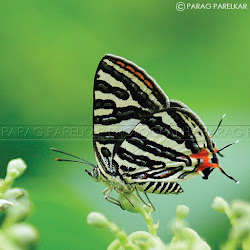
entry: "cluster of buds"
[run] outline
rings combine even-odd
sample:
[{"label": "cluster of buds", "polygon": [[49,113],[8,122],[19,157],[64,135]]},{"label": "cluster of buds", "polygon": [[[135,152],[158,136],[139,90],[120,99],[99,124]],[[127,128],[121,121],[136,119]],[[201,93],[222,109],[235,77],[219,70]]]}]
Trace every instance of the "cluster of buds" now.
[{"label": "cluster of buds", "polygon": [[[152,214],[154,210],[152,206],[144,204],[138,197],[133,194],[127,194],[127,198],[121,195],[119,197],[119,201],[123,209],[130,212],[137,213],[141,214],[144,218],[148,227],[149,232],[143,231],[138,231],[128,235],[115,224],[111,222],[103,215],[101,213],[93,212],[88,215],[87,222],[92,225],[99,228],[107,228],[116,235],[116,239],[109,245],[108,250],[119,249],[139,249],[152,249],[163,250],[186,249],[190,249],[209,250],[210,248],[206,242],[202,240],[198,234],[194,230],[187,228],[184,219],[188,216],[189,208],[183,205],[178,206],[176,210],[176,219],[173,225],[173,230],[174,236],[170,244],[166,245],[163,242],[157,235],[157,231],[160,223],[154,224]],[[133,205],[132,207],[131,202]]]},{"label": "cluster of buds", "polygon": [[26,218],[27,218],[31,211],[31,204],[29,200],[27,192],[25,190],[18,188],[12,188],[12,186],[16,178],[17,178],[23,174],[27,167],[22,159],[16,159],[11,161],[10,161],[7,167],[7,173],[5,178],[0,180],[0,240],[2,249],[33,249],[37,245],[38,239],[38,235],[37,231],[34,227],[29,224],[24,222]]},{"label": "cluster of buds", "polygon": [[229,232],[227,242],[223,245],[222,250],[227,250],[242,249],[246,250],[250,249],[250,204],[244,201],[238,200],[233,201],[230,205],[222,198],[217,196],[214,200],[212,207],[218,212],[225,213],[227,216],[232,226],[232,227]]}]

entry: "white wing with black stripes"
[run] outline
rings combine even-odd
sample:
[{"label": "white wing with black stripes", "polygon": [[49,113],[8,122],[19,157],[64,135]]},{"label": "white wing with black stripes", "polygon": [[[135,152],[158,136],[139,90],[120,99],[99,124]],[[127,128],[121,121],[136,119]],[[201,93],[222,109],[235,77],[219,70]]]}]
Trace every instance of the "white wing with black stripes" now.
[{"label": "white wing with black stripes", "polygon": [[114,164],[112,162],[114,151],[141,120],[149,116],[153,113],[161,109],[169,107],[169,102],[168,98],[165,94],[152,78],[142,69],[131,62],[119,57],[111,55],[105,55],[99,65],[95,76],[94,89],[93,125],[94,133],[93,137],[95,154],[100,168],[105,175],[111,174],[114,175],[116,171]]},{"label": "white wing with black stripes", "polygon": [[145,192],[162,193],[177,193],[182,192],[180,185],[176,182],[187,179],[197,174],[196,170],[200,163],[200,160],[189,156],[200,152],[202,147],[212,152],[213,148],[209,137],[203,124],[197,116],[185,105],[177,101],[173,101],[173,103],[170,102],[170,107],[154,113],[148,118],[142,120],[126,138],[117,150],[114,156],[114,161],[119,165],[118,169],[121,176],[122,175],[126,183],[134,183],[138,184],[138,189]]}]

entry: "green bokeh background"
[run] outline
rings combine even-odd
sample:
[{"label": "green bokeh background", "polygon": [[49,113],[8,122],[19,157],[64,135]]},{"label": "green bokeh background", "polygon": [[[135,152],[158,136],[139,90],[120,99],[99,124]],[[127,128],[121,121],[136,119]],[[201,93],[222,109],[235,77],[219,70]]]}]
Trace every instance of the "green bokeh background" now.
[{"label": "green bokeh background", "polygon": [[[108,232],[94,229],[86,223],[86,216],[91,211],[100,211],[127,231],[146,230],[145,221],[138,215],[128,213],[105,201],[101,193],[103,186],[92,181],[85,173],[81,164],[56,163],[53,159],[58,155],[48,150],[53,146],[95,162],[92,146],[91,133],[86,133],[82,139],[67,138],[63,140],[54,136],[45,139],[31,136],[26,140],[14,140],[2,134],[2,127],[11,128],[15,125],[41,126],[78,125],[85,128],[90,132],[92,121],[92,91],[94,74],[99,61],[105,53],[112,53],[129,59],[142,67],[153,76],[170,98],[181,100],[196,112],[210,128],[214,128],[223,114],[227,114],[221,131],[215,139],[219,148],[237,139],[242,140],[238,144],[226,150],[220,165],[229,173],[241,181],[240,185],[235,184],[215,170],[211,175],[209,181],[204,181],[199,176],[181,184],[185,192],[178,196],[150,195],[156,209],[155,220],[160,220],[159,234],[166,242],[170,240],[170,223],[175,214],[175,207],[179,204],[184,204],[190,207],[189,225],[201,234],[215,250],[220,243],[226,240],[229,223],[224,215],[219,215],[210,208],[214,196],[221,196],[228,200],[237,199],[250,199],[249,190],[250,165],[248,160],[250,128],[249,105],[250,78],[249,71],[250,32],[249,25],[250,21],[249,10],[194,10],[178,12],[175,7],[177,1],[133,1],[103,1],[57,0],[51,1],[14,0],[0,2],[0,76],[1,162],[0,176],[4,176],[7,163],[13,158],[22,157],[30,167],[16,185],[27,188],[34,205],[33,213],[29,220],[38,228],[40,235],[39,249],[104,249],[114,237]],[[239,129],[243,134],[235,133],[234,128]]]}]

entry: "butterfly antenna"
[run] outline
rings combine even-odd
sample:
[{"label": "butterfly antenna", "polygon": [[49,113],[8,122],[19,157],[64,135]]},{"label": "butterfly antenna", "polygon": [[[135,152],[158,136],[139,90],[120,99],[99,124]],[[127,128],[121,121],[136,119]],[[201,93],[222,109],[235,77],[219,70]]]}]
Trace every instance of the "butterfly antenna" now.
[{"label": "butterfly antenna", "polygon": [[62,161],[71,162],[84,163],[85,165],[85,162],[74,160],[72,160],[66,159],[57,158],[54,160],[58,161]]},{"label": "butterfly antenna", "polygon": [[236,142],[231,143],[216,151],[216,153],[219,153],[223,150],[239,142],[239,140],[234,141]]},{"label": "butterfly antenna", "polygon": [[216,129],[211,137],[212,138],[217,132],[223,120],[226,115],[227,114],[224,114],[221,119],[219,123],[220,124],[218,124]]},{"label": "butterfly antenna", "polygon": [[241,183],[235,179],[231,176],[226,173],[221,167],[219,167],[220,171],[229,178],[234,181],[235,181],[236,185],[237,184]]},{"label": "butterfly antenna", "polygon": [[222,157],[224,157],[224,155],[219,152],[217,153]]},{"label": "butterfly antenna", "polygon": [[88,161],[76,156],[66,152],[53,148],[49,148],[53,151],[67,155],[80,160],[81,161],[72,160],[62,159],[56,158],[57,161],[64,161],[73,162],[77,162],[81,163],[95,167],[96,166],[92,163]]}]

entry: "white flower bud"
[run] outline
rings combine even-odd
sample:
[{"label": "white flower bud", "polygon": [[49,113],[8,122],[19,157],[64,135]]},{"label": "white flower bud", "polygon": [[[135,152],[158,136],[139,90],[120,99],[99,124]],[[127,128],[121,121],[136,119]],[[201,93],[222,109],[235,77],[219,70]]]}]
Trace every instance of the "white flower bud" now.
[{"label": "white flower bud", "polygon": [[237,239],[241,241],[249,236],[250,232],[250,227],[249,218],[243,218],[239,220],[238,219],[236,226],[235,226],[231,229],[230,236],[231,239]]},{"label": "white flower bud", "polygon": [[231,206],[233,215],[238,218],[245,217],[250,217],[250,207],[249,203],[246,202],[241,200],[236,200],[234,201],[233,201]]},{"label": "white flower bud", "polygon": [[184,219],[188,216],[189,212],[189,208],[187,206],[183,205],[178,205],[176,209],[176,215],[179,220],[183,220]]},{"label": "white flower bud", "polygon": [[227,211],[229,210],[229,206],[227,202],[222,198],[220,197],[216,197],[213,202],[212,207],[215,211],[220,212],[222,213]]},{"label": "white flower bud", "polygon": [[33,249],[34,247],[37,243],[39,238],[37,230],[32,226],[28,224],[24,223],[18,223],[20,224],[16,224],[11,227],[6,231],[8,236],[12,239],[23,249]]},{"label": "white flower bud", "polygon": [[22,175],[25,170],[26,170],[27,166],[23,160],[19,158],[20,159],[16,159],[12,160],[8,163],[7,170],[7,175],[12,176],[10,177],[16,178]]},{"label": "white flower bud", "polygon": [[7,206],[13,206],[13,203],[9,201],[4,199],[0,199],[0,210],[2,210]]},{"label": "white flower bud", "polygon": [[28,197],[28,195],[27,191],[24,190],[19,188],[12,188],[14,189],[7,190],[3,197],[4,198],[10,200],[14,200],[21,197]]},{"label": "white flower bud", "polygon": [[108,223],[108,221],[106,217],[100,213],[96,212],[92,212],[88,215],[87,219],[87,223],[96,227],[106,227]]}]

